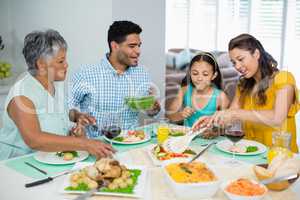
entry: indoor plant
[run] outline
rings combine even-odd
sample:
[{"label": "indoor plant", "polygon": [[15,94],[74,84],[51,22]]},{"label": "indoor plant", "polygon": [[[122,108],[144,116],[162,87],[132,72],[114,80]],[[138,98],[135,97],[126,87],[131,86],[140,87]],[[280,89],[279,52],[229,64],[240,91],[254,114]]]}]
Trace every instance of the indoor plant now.
[{"label": "indoor plant", "polygon": [[[7,78],[12,76],[11,69],[12,65],[9,63],[2,60],[0,60],[0,83],[3,83],[3,80]],[[5,48],[1,35],[0,37],[0,52],[4,50],[4,46]]]}]

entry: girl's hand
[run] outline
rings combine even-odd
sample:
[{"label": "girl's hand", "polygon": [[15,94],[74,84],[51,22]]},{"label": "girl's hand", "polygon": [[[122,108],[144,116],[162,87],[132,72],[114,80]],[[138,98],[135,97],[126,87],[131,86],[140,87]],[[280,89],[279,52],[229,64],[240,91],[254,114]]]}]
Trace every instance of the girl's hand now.
[{"label": "girl's hand", "polygon": [[192,116],[195,111],[195,109],[189,107],[185,107],[183,110],[183,111],[180,112],[181,115],[183,119],[185,119],[191,116],[191,114]]}]

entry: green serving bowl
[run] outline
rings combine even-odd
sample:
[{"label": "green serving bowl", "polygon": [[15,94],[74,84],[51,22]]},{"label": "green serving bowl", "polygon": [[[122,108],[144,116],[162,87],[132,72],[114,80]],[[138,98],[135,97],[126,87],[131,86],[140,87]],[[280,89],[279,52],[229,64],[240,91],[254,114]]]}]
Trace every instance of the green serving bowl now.
[{"label": "green serving bowl", "polygon": [[125,102],[129,108],[136,111],[139,110],[147,110],[152,108],[155,102],[155,97],[153,96],[145,96],[141,97],[127,97],[125,98]]}]

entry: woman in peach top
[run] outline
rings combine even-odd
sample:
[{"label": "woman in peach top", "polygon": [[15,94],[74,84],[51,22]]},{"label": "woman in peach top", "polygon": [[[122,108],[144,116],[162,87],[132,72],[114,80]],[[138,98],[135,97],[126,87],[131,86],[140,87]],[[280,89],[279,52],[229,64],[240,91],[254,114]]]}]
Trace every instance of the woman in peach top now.
[{"label": "woman in peach top", "polygon": [[229,43],[229,55],[234,66],[241,73],[241,78],[237,87],[236,94],[228,110],[218,111],[211,117],[204,117],[199,119],[192,128],[196,129],[202,126],[209,126],[214,123],[219,124],[228,124],[239,120],[243,122],[243,130],[247,139],[255,140],[268,146],[272,146],[272,133],[276,131],[284,131],[291,134],[291,151],[298,152],[296,141],[295,115],[299,108],[298,94],[296,89],[295,80],[292,74],[286,71],[282,71],[278,70],[276,61],[264,49],[261,43],[254,37],[248,34],[242,34],[232,39]]}]

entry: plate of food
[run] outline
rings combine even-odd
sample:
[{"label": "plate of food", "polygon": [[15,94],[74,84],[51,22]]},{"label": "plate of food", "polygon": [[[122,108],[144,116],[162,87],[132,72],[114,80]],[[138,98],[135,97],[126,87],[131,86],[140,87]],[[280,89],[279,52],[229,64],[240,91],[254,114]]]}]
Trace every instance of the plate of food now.
[{"label": "plate of food", "polygon": [[54,152],[46,152],[38,151],[34,156],[35,159],[40,162],[48,164],[60,165],[69,164],[75,163],[81,161],[85,159],[89,156],[89,153],[85,151],[72,151]]},{"label": "plate of food", "polygon": [[237,142],[235,146],[233,144],[230,140],[225,140],[219,141],[216,145],[217,148],[222,151],[228,153],[235,153],[235,155],[255,155],[263,153],[267,150],[266,146],[258,142],[251,140],[247,140],[243,139],[238,142]]},{"label": "plate of food", "polygon": [[161,145],[153,144],[155,145],[149,145],[146,150],[147,152],[147,153],[151,159],[153,161],[154,165],[159,166],[161,165],[163,161],[180,158],[190,158],[197,154],[196,153],[195,151],[189,148],[184,151],[183,153],[179,153],[169,152],[164,149]]},{"label": "plate of food", "polygon": [[70,174],[66,176],[61,187],[60,188],[60,192],[66,194],[79,194],[84,193],[92,189],[97,188],[98,191],[93,194],[98,195],[115,196],[126,197],[141,198],[145,189],[146,177],[147,172],[145,167],[139,166],[131,166],[127,165],[127,166],[120,164],[119,161],[109,158],[103,158],[94,163],[84,162],[76,163],[73,169],[79,169],[79,170]]},{"label": "plate of food", "polygon": [[221,184],[221,188],[227,197],[231,200],[258,200],[263,199],[266,194],[267,194],[268,190],[265,185],[258,183],[257,181],[245,178],[240,178],[236,180],[230,180]]},{"label": "plate of food", "polygon": [[173,159],[175,160],[170,160],[163,163],[163,167],[164,176],[168,185],[170,186],[173,192],[174,192],[178,199],[211,199],[218,190],[220,184],[220,180],[216,174],[217,170],[213,168],[205,163],[198,160],[190,163],[180,159]]},{"label": "plate of food", "polygon": [[151,138],[151,136],[149,134],[142,130],[122,130],[120,134],[118,136],[111,139],[107,138],[104,134],[104,139],[110,142],[118,144],[138,144],[146,142],[150,140]]}]

